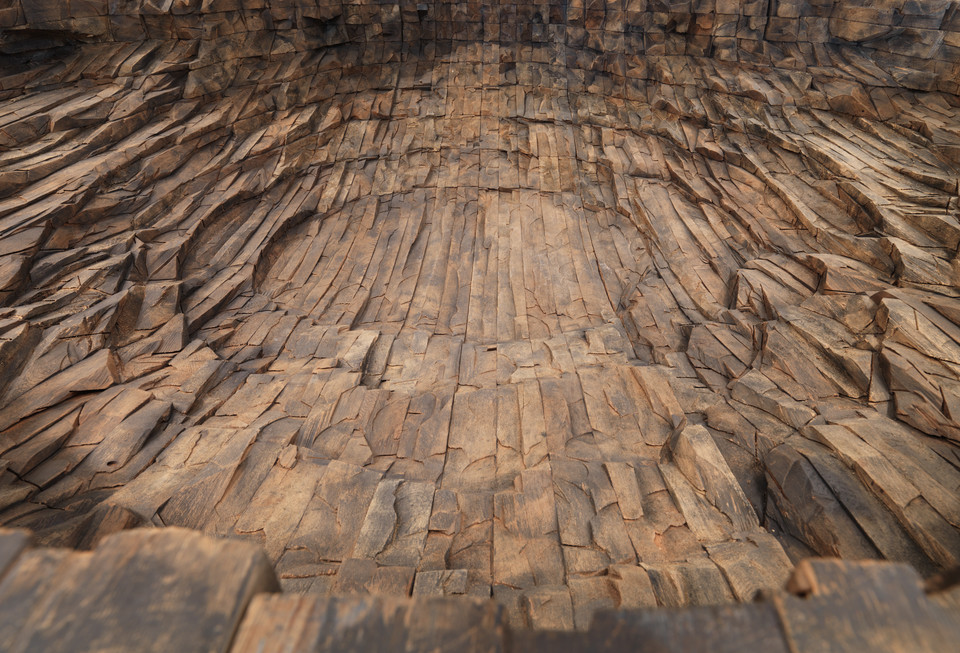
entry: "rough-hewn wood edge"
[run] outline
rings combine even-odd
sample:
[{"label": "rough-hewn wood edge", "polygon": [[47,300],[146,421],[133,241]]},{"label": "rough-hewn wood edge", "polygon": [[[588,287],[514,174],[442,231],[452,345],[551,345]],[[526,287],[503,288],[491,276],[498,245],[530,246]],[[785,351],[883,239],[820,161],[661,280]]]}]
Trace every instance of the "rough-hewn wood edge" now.
[{"label": "rough-hewn wood edge", "polygon": [[[757,650],[788,653],[829,649],[843,651],[941,651],[960,640],[960,608],[956,599],[959,574],[945,574],[925,584],[910,566],[885,562],[811,558],[798,564],[784,591],[762,596],[754,603],[672,609],[598,611],[587,631],[575,633],[510,628],[505,610],[494,601],[462,597],[350,595],[282,595],[273,569],[259,547],[242,541],[218,539],[185,529],[135,529],[107,537],[90,553],[69,552],[50,561],[76,556],[87,561],[74,572],[51,576],[45,587],[30,587],[29,599],[48,613],[16,625],[36,632],[20,633],[9,650],[52,650],[91,651],[138,641],[141,650],[201,650],[234,652],[392,650],[398,645],[407,651],[552,651],[611,651],[634,647],[642,641],[644,651],[730,651]],[[12,571],[30,548],[27,532],[0,530],[0,599],[10,599]],[[130,614],[141,592],[171,619],[151,622],[145,615]],[[192,611],[182,609],[200,596],[209,601]],[[146,637],[135,629],[157,627]]]}]

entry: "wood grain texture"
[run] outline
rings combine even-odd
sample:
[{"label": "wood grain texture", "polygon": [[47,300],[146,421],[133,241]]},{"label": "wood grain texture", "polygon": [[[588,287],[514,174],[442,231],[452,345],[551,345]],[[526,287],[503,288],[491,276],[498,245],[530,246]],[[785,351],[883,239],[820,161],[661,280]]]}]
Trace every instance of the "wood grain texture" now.
[{"label": "wood grain texture", "polygon": [[185,529],[141,529],[108,537],[92,552],[75,552],[63,549],[35,549],[22,554],[0,581],[0,606],[4,607],[0,626],[6,651],[227,651],[247,605],[255,594],[279,590],[278,582],[262,552],[250,543],[219,541]]},{"label": "wood grain texture", "polygon": [[960,85],[960,13],[952,2],[741,2],[343,3],[332,0],[13,0],[0,7],[0,526],[28,529],[39,543],[92,550],[113,532],[140,526],[179,527],[260,543],[285,589],[296,592],[495,596],[515,624],[585,630],[595,611],[620,607],[734,604],[783,585],[796,561],[811,555],[902,561],[925,577],[960,564]]},{"label": "wood grain texture", "polygon": [[[526,615],[514,619],[501,591],[495,598],[463,596],[468,574],[439,571],[447,579],[406,597],[381,590],[365,594],[347,586],[332,595],[283,593],[263,553],[251,544],[211,537],[181,528],[145,529],[108,536],[91,551],[23,546],[0,579],[0,639],[3,651],[226,651],[240,653],[400,650],[412,653],[444,651],[459,652],[620,651],[642,646],[646,650],[662,652],[769,650],[774,652],[863,651],[933,653],[950,649],[960,634],[957,573],[946,573],[924,583],[908,564],[818,558],[801,561],[783,589],[763,591],[753,603],[657,608],[649,577],[660,583],[664,580],[634,565],[621,565],[610,574],[622,601],[603,601],[605,577],[571,579],[570,585],[540,586],[521,595]],[[349,573],[378,571],[372,560],[345,562],[338,576]],[[0,529],[0,542],[22,542],[22,533]],[[568,619],[578,625],[578,632],[568,632]]]}]

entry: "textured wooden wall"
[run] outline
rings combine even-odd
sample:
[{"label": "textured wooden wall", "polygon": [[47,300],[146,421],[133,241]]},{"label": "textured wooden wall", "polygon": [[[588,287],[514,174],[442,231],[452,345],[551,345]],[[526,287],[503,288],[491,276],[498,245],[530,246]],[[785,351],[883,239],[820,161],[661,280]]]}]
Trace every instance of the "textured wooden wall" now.
[{"label": "textured wooden wall", "polygon": [[286,589],[407,595],[419,588],[498,598],[518,624],[585,629],[596,608],[748,602],[757,591],[781,586],[796,561],[812,554],[905,561],[925,575],[960,563],[960,327],[958,187],[957,6],[946,2],[849,3],[333,4],[297,1],[25,0],[0,8],[0,523],[30,529],[42,543],[88,548],[109,532],[137,526],[179,526],[261,542]]}]

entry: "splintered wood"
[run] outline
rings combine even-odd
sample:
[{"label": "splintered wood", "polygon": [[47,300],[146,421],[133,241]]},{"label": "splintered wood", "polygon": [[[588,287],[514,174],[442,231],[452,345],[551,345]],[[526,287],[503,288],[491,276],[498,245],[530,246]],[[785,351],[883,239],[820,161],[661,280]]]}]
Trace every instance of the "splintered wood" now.
[{"label": "splintered wood", "polygon": [[[584,630],[598,609],[735,603],[783,585],[795,563],[811,554],[902,561],[925,576],[960,563],[960,285],[958,199],[960,104],[948,84],[877,65],[883,52],[824,44],[732,61],[718,39],[715,58],[650,46],[645,57],[623,55],[624,25],[563,45],[549,37],[434,40],[356,15],[209,2],[201,10],[179,1],[144,3],[141,41],[110,40],[91,17],[88,44],[60,37],[79,27],[49,1],[0,11],[0,25],[14,26],[0,61],[0,526],[29,529],[39,543],[88,549],[112,532],[139,526],[179,526],[260,543],[286,590],[300,593],[494,597],[516,625]],[[831,29],[860,41],[856,24],[830,21]],[[32,54],[49,38],[51,56]]]}]

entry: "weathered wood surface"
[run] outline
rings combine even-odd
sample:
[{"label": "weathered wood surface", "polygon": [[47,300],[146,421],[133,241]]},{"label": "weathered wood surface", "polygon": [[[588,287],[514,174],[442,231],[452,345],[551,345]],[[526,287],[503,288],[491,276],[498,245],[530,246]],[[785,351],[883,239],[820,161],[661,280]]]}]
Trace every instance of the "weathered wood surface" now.
[{"label": "weathered wood surface", "polygon": [[[919,574],[907,565],[873,561],[849,562],[836,559],[808,559],[798,564],[784,589],[766,593],[756,602],[695,607],[604,610],[586,622],[582,632],[528,629],[524,620],[513,621],[503,604],[489,598],[416,594],[412,597],[348,593],[331,595],[282,593],[264,554],[251,543],[213,538],[180,528],[139,529],[106,537],[93,551],[25,547],[23,532],[0,530],[0,550],[5,552],[6,567],[0,573],[0,651],[125,651],[162,652],[298,653],[382,651],[473,653],[549,653],[639,650],[661,653],[768,651],[772,653],[856,652],[931,653],[953,650],[960,635],[960,605],[951,600],[960,587],[954,574],[939,577],[924,590]],[[542,610],[561,595],[536,594]]]},{"label": "weathered wood surface", "polygon": [[[164,529],[142,529],[116,534],[104,540],[93,552],[43,548],[26,549],[0,573],[0,650],[13,652],[54,651],[227,651],[247,607],[255,595],[280,589],[266,556],[257,546],[245,542],[216,540],[183,528]],[[0,550],[21,544],[22,533],[4,530],[0,532]]]},{"label": "weathered wood surface", "polygon": [[382,650],[463,653],[497,653],[507,650],[505,635],[507,626],[502,608],[490,599],[441,597],[409,599],[405,597],[286,595],[264,595],[255,598],[231,648],[231,653],[270,653],[370,651]]},{"label": "weathered wood surface", "polygon": [[950,2],[797,3],[423,3],[196,0],[13,0],[0,7],[0,523],[29,530],[40,543],[89,549],[111,532],[144,525],[179,526],[260,543],[286,589],[298,592],[495,597],[515,622],[541,628],[586,628],[597,609],[739,603],[783,584],[794,562],[810,554],[907,562],[924,576],[960,564],[960,121],[957,79],[960,11]]}]

